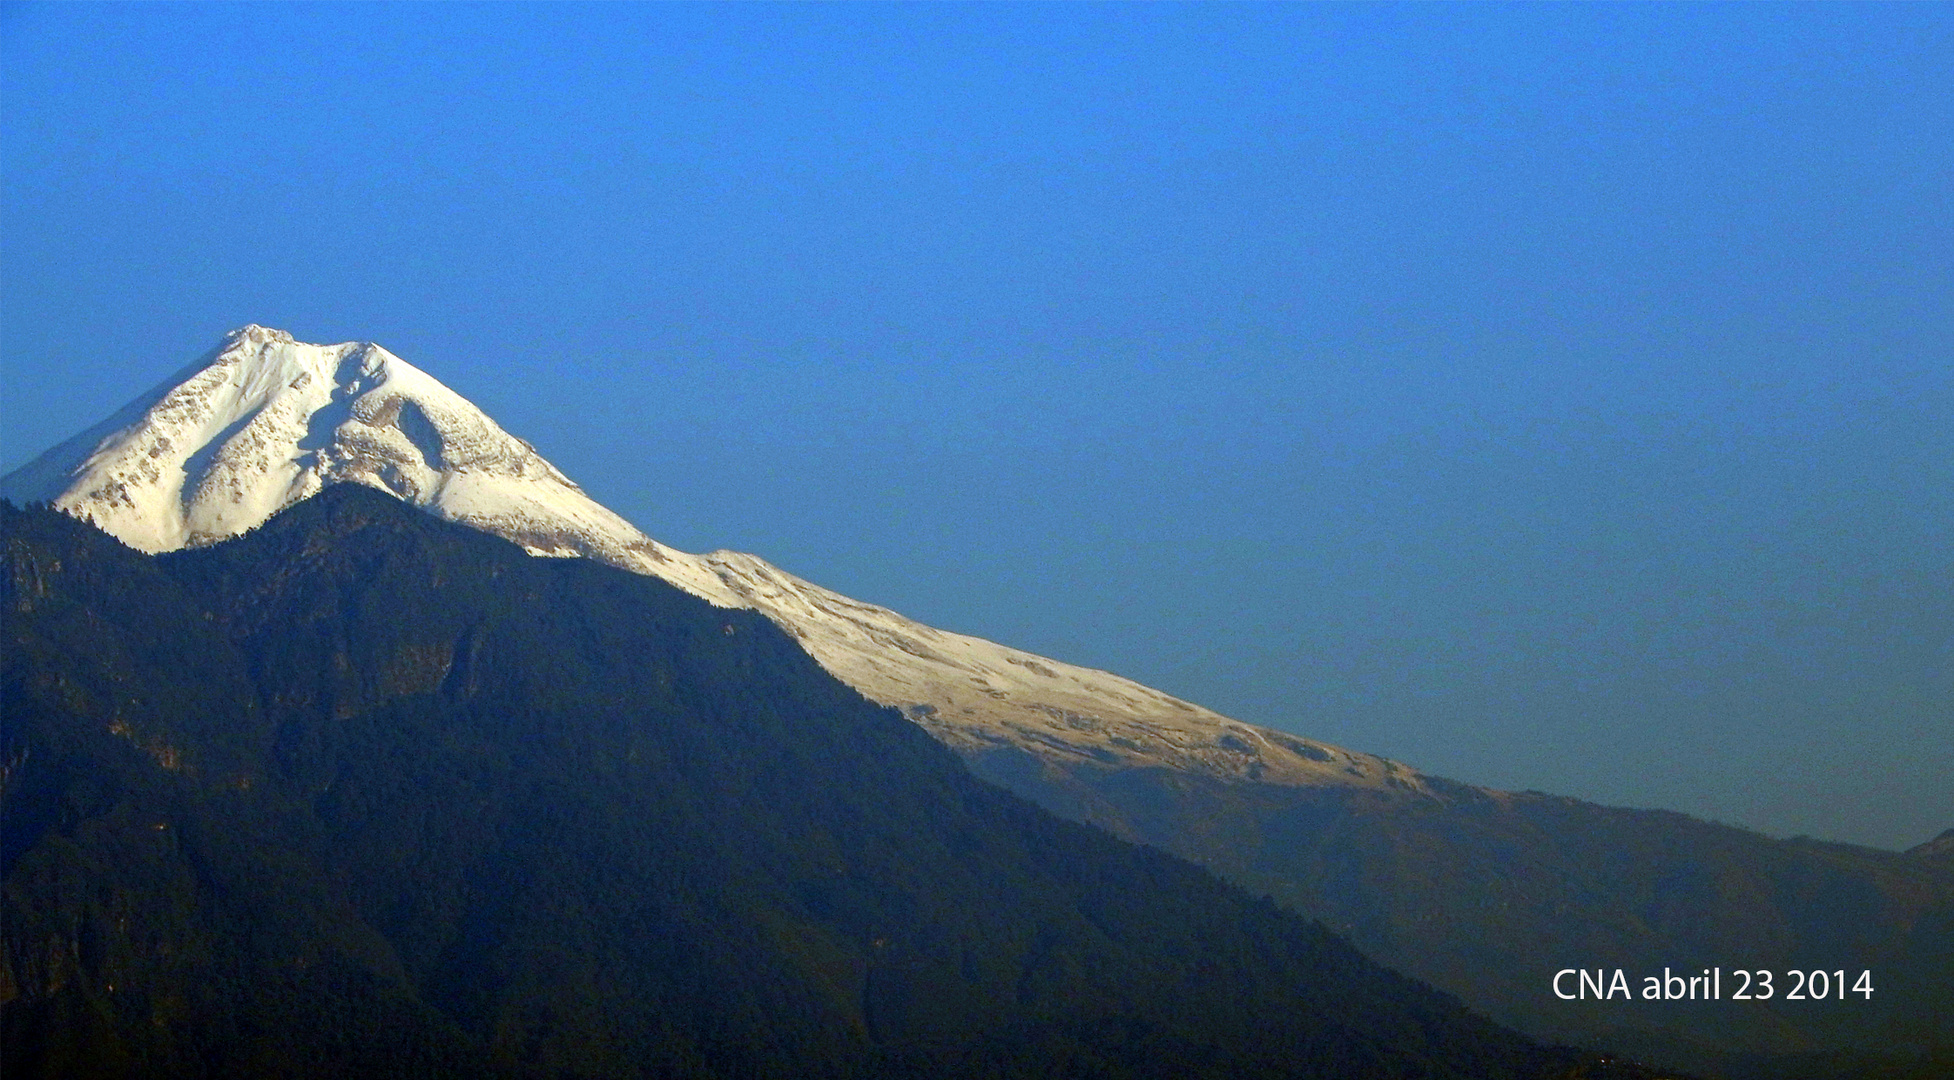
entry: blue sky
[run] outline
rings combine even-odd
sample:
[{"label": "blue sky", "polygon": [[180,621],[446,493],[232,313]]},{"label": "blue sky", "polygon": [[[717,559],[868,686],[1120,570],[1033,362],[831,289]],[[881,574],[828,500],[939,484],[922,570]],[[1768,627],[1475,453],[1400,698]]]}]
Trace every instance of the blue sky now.
[{"label": "blue sky", "polygon": [[1010,6],[6,5],[0,9],[0,466],[9,470],[154,384],[247,321],[316,341],[376,340],[469,396],[607,503],[667,544],[754,551],[804,577],[937,625],[1119,672],[1220,710],[1480,783],[1682,810],[1767,831],[1906,847],[1954,824],[1954,6]]}]

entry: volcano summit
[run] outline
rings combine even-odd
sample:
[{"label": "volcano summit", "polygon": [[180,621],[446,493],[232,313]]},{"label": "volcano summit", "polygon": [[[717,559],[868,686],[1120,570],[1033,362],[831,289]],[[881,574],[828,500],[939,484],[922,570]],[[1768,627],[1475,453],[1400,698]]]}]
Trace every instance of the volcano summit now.
[{"label": "volcano summit", "polygon": [[1161,767],[1213,777],[1279,784],[1423,791],[1425,781],[1409,766],[1233,720],[1112,674],[1047,659],[977,638],[941,631],[804,581],[752,555],[721,551],[696,556],[664,547],[591,498],[536,451],[440,382],[375,343],[311,344],[250,324],[229,334],[216,350],[101,422],[0,480],[0,496],[19,503],[45,501],[149,553],[201,546],[254,529],[276,512],[337,483],[357,483],[387,492],[432,514],[515,542],[533,555],[584,557],[663,579],[720,607],[756,609],[787,630],[831,673],[875,702],[895,706],[967,757],[1001,753],[1057,767]]}]

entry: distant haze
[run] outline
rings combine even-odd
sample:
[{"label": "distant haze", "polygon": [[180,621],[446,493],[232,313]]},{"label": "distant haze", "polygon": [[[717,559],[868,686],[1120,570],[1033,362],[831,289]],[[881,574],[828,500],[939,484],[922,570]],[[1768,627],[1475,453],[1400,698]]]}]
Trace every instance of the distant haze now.
[{"label": "distant haze", "polygon": [[100,420],[251,321],[313,341],[373,340],[450,385],[658,541],[686,550],[748,550],[814,582],[938,626],[1120,674],[1220,711],[1478,783],[1683,811],[1764,830],[1904,848],[1954,825],[1954,141],[1954,7],[37,6],[0,7],[0,473]]}]

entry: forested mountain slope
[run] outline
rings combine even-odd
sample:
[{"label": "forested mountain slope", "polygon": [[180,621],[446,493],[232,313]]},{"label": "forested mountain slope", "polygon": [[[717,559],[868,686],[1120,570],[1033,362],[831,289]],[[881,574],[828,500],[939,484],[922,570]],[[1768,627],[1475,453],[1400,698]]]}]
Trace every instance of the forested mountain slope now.
[{"label": "forested mountain slope", "polygon": [[[1057,812],[1181,855],[1348,934],[1366,954],[1457,994],[1475,1008],[1539,1037],[1611,1046],[1711,1075],[1760,1079],[1954,1076],[1954,863],[1946,837],[1905,853],[1799,839],[1781,840],[1671,812],[1614,808],[1537,792],[1503,793],[1426,776],[1424,793],[1293,787],[1229,781],[1170,770],[1061,766],[1003,749],[970,757],[973,770]],[[1709,968],[1788,971],[1869,972],[1874,993],[1821,1002],[1789,1000],[1782,989],[1766,1001],[1668,1001],[1633,999],[1562,1000],[1552,992],[1552,977],[1562,968],[1622,969],[1632,976]]]},{"label": "forested mountain slope", "polygon": [[56,1076],[1556,1076],[1606,1067],[1541,1048],[1468,1013],[1454,1000],[1367,961],[1341,939],[1174,858],[1056,818],[973,778],[918,728],[832,679],[758,613],[714,608],[661,582],[582,560],[531,559],[510,543],[438,521],[356,484],[326,489],[236,541],[159,557],[137,553],[83,523],[47,510],[0,510],[0,615],[4,615],[0,995],[7,1077]]}]

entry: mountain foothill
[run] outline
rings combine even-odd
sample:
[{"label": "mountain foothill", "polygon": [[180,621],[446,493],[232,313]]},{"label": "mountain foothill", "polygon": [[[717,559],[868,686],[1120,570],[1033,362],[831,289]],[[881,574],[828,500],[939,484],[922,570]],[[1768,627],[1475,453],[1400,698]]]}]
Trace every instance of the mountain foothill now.
[{"label": "mountain foothill", "polygon": [[367,488],[345,484],[299,504],[239,540],[152,558],[49,509],[3,510],[5,560],[4,1023],[8,1076],[1573,1076],[1591,1062],[1480,1020],[1454,999],[1367,960],[1339,936],[1167,854],[1058,819],[969,774],[950,752],[904,718],[835,681],[762,616],[712,607],[661,582],[582,560],[533,559],[506,542],[434,520]]}]

